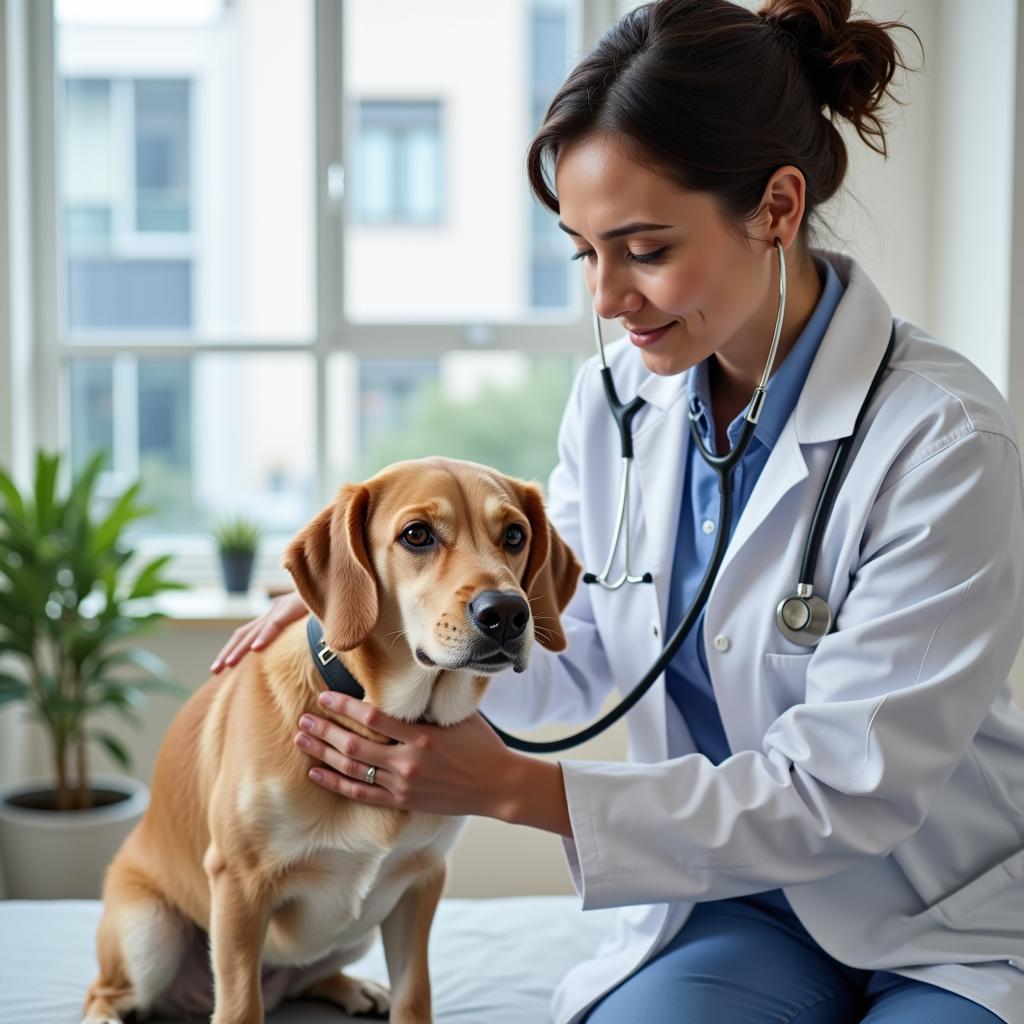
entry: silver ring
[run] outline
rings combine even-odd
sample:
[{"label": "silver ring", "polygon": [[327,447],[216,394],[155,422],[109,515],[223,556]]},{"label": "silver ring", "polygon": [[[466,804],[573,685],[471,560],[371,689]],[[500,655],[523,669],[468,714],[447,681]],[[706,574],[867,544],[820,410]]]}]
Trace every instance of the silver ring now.
[{"label": "silver ring", "polygon": [[367,770],[365,778],[365,782],[370,785],[375,784],[375,778],[377,767],[375,766],[370,766]]}]

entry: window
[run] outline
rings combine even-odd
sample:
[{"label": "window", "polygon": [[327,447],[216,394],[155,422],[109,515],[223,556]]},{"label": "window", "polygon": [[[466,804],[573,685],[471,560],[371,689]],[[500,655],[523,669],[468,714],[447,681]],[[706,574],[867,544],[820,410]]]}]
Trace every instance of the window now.
[{"label": "window", "polygon": [[134,132],[136,229],[141,232],[168,232],[185,233],[189,230],[190,214],[189,182],[190,84],[186,81],[169,81],[152,80],[134,82]]},{"label": "window", "polygon": [[579,293],[569,294],[567,241],[554,216],[530,198],[524,166],[527,143],[568,70],[578,22],[574,0],[511,0],[498,4],[456,0],[430,4],[384,0],[345,0],[341,87],[348,144],[357,157],[348,178],[354,197],[343,230],[343,318],[354,323],[446,324],[456,322],[521,325],[553,313],[564,320],[580,317]]},{"label": "window", "polygon": [[331,403],[328,409],[328,448],[331,477],[338,480],[366,478],[393,461],[436,455],[482,462],[515,476],[544,482],[557,461],[554,441],[574,371],[574,360],[570,355],[532,356],[516,352],[449,352],[431,360],[357,358],[338,352],[327,361],[330,393],[345,393],[358,378],[360,401],[356,406]]},{"label": "window", "polygon": [[436,223],[442,218],[442,189],[440,104],[432,101],[400,102],[363,100],[359,105],[358,175],[356,179],[356,218],[364,223]]},{"label": "window", "polygon": [[71,464],[80,468],[98,447],[108,450],[110,470],[102,485],[106,494],[117,492],[139,476],[144,482],[144,500],[156,510],[144,523],[147,532],[165,535],[206,534],[221,515],[242,509],[261,519],[269,532],[292,533],[309,515],[314,506],[315,418],[307,396],[314,393],[314,360],[308,353],[208,353],[191,357],[155,358],[123,354],[110,359],[72,359],[69,369],[73,431],[70,440]]},{"label": "window", "polygon": [[346,481],[371,474],[389,461],[435,453],[482,460],[520,476],[545,479],[555,461],[555,433],[576,361],[590,346],[577,275],[568,274],[570,249],[550,214],[530,197],[523,162],[527,141],[580,47],[580,0],[512,0],[498,6],[451,0],[425,5],[409,0],[303,0],[285,5],[256,0],[152,0],[146,4],[41,0],[29,17],[53,24],[53,146],[59,220],[51,285],[39,293],[54,309],[51,345],[64,380],[43,398],[77,467],[98,447],[108,451],[107,495],[139,477],[155,515],[138,524],[139,541],[186,551],[224,514],[245,510],[261,519],[272,544],[282,544]]},{"label": "window", "polygon": [[[564,56],[566,52],[568,25],[564,10],[556,6],[539,4],[532,7],[530,24],[531,98],[531,126],[540,126],[552,95],[557,91],[564,76]],[[530,305],[539,308],[565,308],[569,302],[568,283],[568,268],[564,253],[564,235],[548,212],[537,203],[531,207],[530,227],[531,233],[530,258]]]},{"label": "window", "polygon": [[[189,328],[192,322],[191,279],[192,260],[188,252],[189,197],[188,192],[189,82],[67,77],[64,81],[65,231],[67,250],[67,320],[70,329]],[[179,258],[166,257],[166,243],[147,242],[146,233],[179,236]]]}]

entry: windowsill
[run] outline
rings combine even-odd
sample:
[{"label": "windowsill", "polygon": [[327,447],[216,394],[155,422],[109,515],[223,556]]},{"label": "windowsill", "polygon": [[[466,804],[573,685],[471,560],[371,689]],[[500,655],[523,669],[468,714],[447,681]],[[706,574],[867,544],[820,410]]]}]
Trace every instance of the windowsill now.
[{"label": "windowsill", "polygon": [[147,603],[149,607],[166,615],[169,623],[176,625],[212,625],[220,627],[226,624],[240,624],[259,616],[269,607],[270,597],[265,590],[254,588],[245,594],[228,594],[223,589],[211,588],[195,588],[188,591],[171,591],[160,594]]},{"label": "windowsill", "polygon": [[[172,609],[168,613],[177,618],[179,609],[187,610],[192,607],[213,608],[226,601],[231,612],[246,606],[245,601],[233,597],[229,599],[223,587],[222,569],[211,537],[199,535],[150,535],[131,539],[136,554],[135,565],[139,568],[150,559],[167,554],[174,556],[164,572],[165,578],[186,584],[191,590],[179,592],[171,591],[165,595]],[[267,597],[294,590],[294,583],[281,564],[285,548],[291,537],[270,536],[263,541],[254,564],[249,601],[261,599],[265,602]]]}]

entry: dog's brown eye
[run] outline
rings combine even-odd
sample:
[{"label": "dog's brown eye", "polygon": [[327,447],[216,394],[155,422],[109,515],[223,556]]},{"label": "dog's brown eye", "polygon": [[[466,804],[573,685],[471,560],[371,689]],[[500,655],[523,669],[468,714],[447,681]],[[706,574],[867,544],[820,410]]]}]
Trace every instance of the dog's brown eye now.
[{"label": "dog's brown eye", "polygon": [[525,530],[519,524],[513,524],[506,529],[505,536],[505,546],[509,549],[515,551],[519,550],[525,542],[526,538]]},{"label": "dog's brown eye", "polygon": [[406,528],[403,532],[401,538],[404,543],[408,546],[416,548],[422,548],[430,546],[434,542],[434,538],[428,527],[421,523],[416,523]]}]

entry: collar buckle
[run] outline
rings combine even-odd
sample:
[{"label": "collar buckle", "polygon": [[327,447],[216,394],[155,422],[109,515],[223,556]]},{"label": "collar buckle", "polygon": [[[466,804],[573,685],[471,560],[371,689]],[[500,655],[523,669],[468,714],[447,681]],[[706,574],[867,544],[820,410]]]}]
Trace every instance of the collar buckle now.
[{"label": "collar buckle", "polygon": [[321,664],[325,666],[337,658],[337,654],[327,646],[325,639],[321,638],[320,643],[320,649],[317,653],[317,657]]}]

